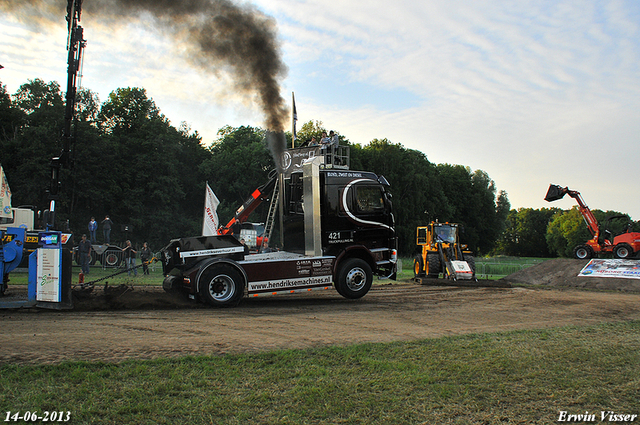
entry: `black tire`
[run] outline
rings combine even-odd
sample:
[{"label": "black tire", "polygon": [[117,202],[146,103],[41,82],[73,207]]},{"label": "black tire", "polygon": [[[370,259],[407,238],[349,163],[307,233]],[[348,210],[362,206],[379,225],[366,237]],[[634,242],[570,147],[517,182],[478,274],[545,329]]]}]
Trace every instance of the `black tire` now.
[{"label": "black tire", "polygon": [[475,277],[476,273],[476,268],[475,259],[473,255],[467,254],[463,254],[463,258],[468,264],[473,273],[473,277]]},{"label": "black tire", "polygon": [[425,275],[423,260],[422,256],[420,255],[419,255],[415,257],[414,262],[414,267],[413,265],[414,271],[414,278],[419,277],[424,277]]},{"label": "black tire", "polygon": [[583,260],[585,259],[589,259],[593,258],[594,254],[593,249],[588,245],[579,245],[574,248],[573,255],[574,253],[574,258]]},{"label": "black tire", "polygon": [[121,264],[123,255],[122,251],[116,250],[108,250],[103,253],[101,260],[101,264],[106,267],[117,267]]},{"label": "black tire", "polygon": [[436,253],[427,253],[427,259],[426,272],[428,277],[433,278],[438,278],[441,271],[441,267],[442,267],[439,255]]},{"label": "black tire", "polygon": [[237,305],[243,296],[245,284],[243,277],[240,272],[230,265],[226,264],[214,264],[206,269],[198,278],[198,286],[201,297],[209,304],[215,307],[224,307]]},{"label": "black tire", "polygon": [[613,251],[613,254],[615,258],[622,259],[626,259],[633,258],[634,254],[633,250],[630,245],[629,245],[625,243],[621,243],[621,244],[616,245]]},{"label": "black tire", "polygon": [[90,265],[92,266],[96,264],[97,258],[97,253],[93,250],[91,250],[90,255],[90,259],[91,257],[89,264]]},{"label": "black tire", "polygon": [[363,297],[370,289],[372,285],[373,277],[372,269],[366,261],[358,258],[352,258],[345,261],[340,267],[337,276],[336,289],[344,298],[355,299]]}]

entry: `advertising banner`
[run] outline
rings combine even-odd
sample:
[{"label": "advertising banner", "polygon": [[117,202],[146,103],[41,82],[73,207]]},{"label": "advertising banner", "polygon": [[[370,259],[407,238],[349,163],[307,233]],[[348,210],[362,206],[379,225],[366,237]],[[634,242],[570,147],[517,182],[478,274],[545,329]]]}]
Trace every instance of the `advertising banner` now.
[{"label": "advertising banner", "polygon": [[13,218],[11,207],[11,193],[7,179],[3,169],[0,164],[0,176],[1,180],[0,185],[0,217],[7,218]]},{"label": "advertising banner", "polygon": [[605,259],[592,259],[580,272],[577,276],[588,277],[603,277],[640,279],[640,260]]},{"label": "advertising banner", "polygon": [[38,248],[37,275],[37,301],[61,302],[61,287],[60,283],[61,269],[61,251],[58,249],[48,249]]}]

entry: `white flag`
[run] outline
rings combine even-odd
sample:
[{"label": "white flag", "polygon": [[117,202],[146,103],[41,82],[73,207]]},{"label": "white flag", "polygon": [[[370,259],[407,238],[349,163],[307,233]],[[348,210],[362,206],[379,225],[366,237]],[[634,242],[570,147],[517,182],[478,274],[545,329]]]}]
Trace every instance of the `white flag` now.
[{"label": "white flag", "polygon": [[0,217],[5,218],[13,218],[11,207],[11,193],[7,179],[3,169],[0,164],[1,183],[0,192]]},{"label": "white flag", "polygon": [[204,216],[202,235],[205,236],[210,236],[217,235],[217,228],[218,230],[219,220],[217,214],[217,208],[219,204],[219,200],[209,186],[207,181],[206,186]]}]

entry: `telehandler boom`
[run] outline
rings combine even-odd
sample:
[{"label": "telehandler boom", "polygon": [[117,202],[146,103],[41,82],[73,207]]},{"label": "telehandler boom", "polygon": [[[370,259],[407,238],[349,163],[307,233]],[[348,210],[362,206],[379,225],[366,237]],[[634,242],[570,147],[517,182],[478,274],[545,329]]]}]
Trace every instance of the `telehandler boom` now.
[{"label": "telehandler boom", "polygon": [[614,237],[607,228],[610,220],[626,216],[618,216],[608,217],[605,222],[604,226],[600,226],[597,220],[582,198],[580,192],[564,187],[558,185],[550,184],[548,191],[544,199],[549,202],[551,202],[562,199],[566,194],[575,199],[578,204],[579,210],[583,217],[592,236],[586,243],[576,246],[573,251],[575,259],[589,259],[594,257],[601,253],[613,253],[614,258],[623,259],[628,259],[638,256],[640,249],[640,232],[630,232],[628,227],[626,232]]}]

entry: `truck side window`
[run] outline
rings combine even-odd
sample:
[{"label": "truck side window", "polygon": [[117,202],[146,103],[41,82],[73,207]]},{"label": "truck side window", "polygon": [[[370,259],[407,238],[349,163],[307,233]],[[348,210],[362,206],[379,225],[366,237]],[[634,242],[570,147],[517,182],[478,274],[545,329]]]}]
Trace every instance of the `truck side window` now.
[{"label": "truck side window", "polygon": [[383,195],[380,188],[376,186],[358,186],[356,192],[356,201],[358,212],[363,213],[374,213],[384,209],[384,204]]}]

